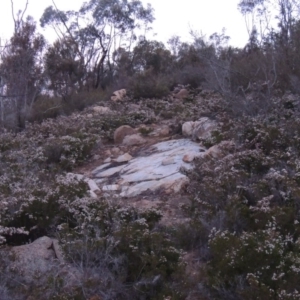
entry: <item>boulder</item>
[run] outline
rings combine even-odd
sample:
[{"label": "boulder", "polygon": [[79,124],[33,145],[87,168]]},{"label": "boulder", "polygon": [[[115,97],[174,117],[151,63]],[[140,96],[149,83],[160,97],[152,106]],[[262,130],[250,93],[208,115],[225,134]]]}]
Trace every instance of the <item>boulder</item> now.
[{"label": "boulder", "polygon": [[217,128],[217,123],[213,120],[210,119],[206,117],[202,117],[199,121],[196,122],[195,127],[193,131],[193,135],[192,135],[194,139],[198,139],[209,138],[211,135],[212,131],[216,130]]},{"label": "boulder", "polygon": [[22,275],[26,282],[30,282],[36,279],[37,276],[43,276],[48,273],[55,262],[62,263],[63,258],[62,253],[57,241],[48,237],[44,236],[34,241],[33,243],[25,245],[12,247],[10,253],[13,258],[13,262],[10,266],[11,269],[17,271],[21,275]]},{"label": "boulder", "polygon": [[114,142],[117,144],[121,144],[126,136],[135,134],[135,131],[131,126],[127,125],[123,125],[121,126],[115,130],[114,135]]},{"label": "boulder", "polygon": [[148,191],[152,192],[156,192],[161,190],[167,193],[174,193],[179,192],[184,185],[188,182],[187,176],[181,172],[182,168],[187,169],[191,169],[193,165],[185,162],[184,157],[188,157],[189,162],[193,158],[203,156],[205,153],[199,144],[188,139],[172,140],[162,142],[155,144],[148,148],[145,156],[140,156],[133,158],[125,164],[117,166],[114,164],[101,166],[95,169],[92,173],[96,178],[101,178],[102,191],[116,191],[121,190],[120,197],[132,197]]},{"label": "boulder", "polygon": [[191,137],[193,134],[193,132],[195,125],[196,122],[188,121],[190,122],[185,122],[182,126],[182,134],[187,137]]},{"label": "boulder", "polygon": [[185,122],[182,126],[182,133],[184,136],[191,137],[194,139],[200,139],[207,138],[211,136],[211,132],[217,129],[217,123],[214,121],[206,117],[202,117],[204,118],[200,118],[198,121],[192,122],[193,121]]},{"label": "boulder", "polygon": [[173,96],[176,98],[182,100],[188,97],[189,95],[189,93],[187,89],[181,89],[181,90]]},{"label": "boulder", "polygon": [[185,156],[184,154],[183,160],[184,162],[189,163],[193,161],[195,157],[193,154],[186,154]]},{"label": "boulder", "polygon": [[205,154],[206,157],[212,157],[218,159],[219,159],[227,155],[228,153],[233,151],[235,147],[235,146],[234,142],[230,141],[222,141],[221,143],[213,146],[208,149]]},{"label": "boulder", "polygon": [[115,102],[120,101],[122,101],[126,95],[127,91],[126,93],[126,89],[121,89],[116,91],[115,91],[111,97],[111,100]]},{"label": "boulder", "polygon": [[139,134],[132,134],[134,135],[129,135],[125,136],[124,140],[123,141],[123,145],[131,146],[144,144],[147,141]]}]

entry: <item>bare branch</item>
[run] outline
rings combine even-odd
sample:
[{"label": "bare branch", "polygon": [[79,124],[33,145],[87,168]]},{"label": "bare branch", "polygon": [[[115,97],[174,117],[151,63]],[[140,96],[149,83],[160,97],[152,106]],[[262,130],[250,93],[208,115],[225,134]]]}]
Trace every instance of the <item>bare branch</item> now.
[{"label": "bare branch", "polygon": [[24,21],[23,20],[24,15],[27,10],[28,6],[28,2],[29,4],[28,0],[27,0],[25,6],[25,8],[22,13],[20,21]]},{"label": "bare branch", "polygon": [[14,30],[16,33],[17,29],[17,23],[15,18],[14,9],[14,5],[13,0],[11,0],[11,10],[12,16],[14,23]]},{"label": "bare branch", "polygon": [[11,10],[12,16],[14,23],[14,31],[17,32],[18,32],[20,26],[23,21],[23,19],[28,7],[29,1],[27,0],[25,6],[24,10],[23,10],[21,15],[16,21],[14,8],[14,4],[13,0],[11,0]]},{"label": "bare branch", "polygon": [[[77,42],[66,23],[63,19],[64,18],[60,18],[60,19],[66,30],[69,35],[74,43],[74,44],[76,48],[76,50],[78,54],[79,55],[82,62],[84,61],[84,58],[81,52],[80,51],[79,47]],[[56,10],[57,12],[58,10],[58,9],[54,0],[52,0],[52,2]]]}]

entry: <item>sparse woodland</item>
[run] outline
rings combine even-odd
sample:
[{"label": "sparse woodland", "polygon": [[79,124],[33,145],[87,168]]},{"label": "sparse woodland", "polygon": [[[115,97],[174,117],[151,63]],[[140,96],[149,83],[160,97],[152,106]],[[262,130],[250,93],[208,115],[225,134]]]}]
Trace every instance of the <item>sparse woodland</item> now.
[{"label": "sparse woodland", "polygon": [[[24,17],[26,10],[13,13],[15,28],[13,36],[0,50],[0,300],[33,300],[42,299],[65,300],[118,300],[135,299],[140,300],[277,299],[292,300],[300,298],[300,6],[298,0],[240,0],[237,8],[244,15],[249,33],[249,42],[242,48],[233,48],[225,30],[207,37],[191,31],[193,42],[185,43],[177,36],[171,37],[167,44],[147,38],[155,17],[151,5],[145,6],[138,0],[89,0],[77,11],[61,11],[54,5],[46,8],[40,20],[41,26],[53,28],[58,38],[52,45],[37,31],[35,19]],[[172,135],[181,138],[181,126],[184,122],[197,120],[202,117],[211,118],[219,124],[211,136],[198,142],[208,149],[218,144],[221,155],[195,159],[194,168],[185,172],[190,182],[178,195],[166,194],[162,196],[165,202],[183,197],[176,207],[181,220],[170,224],[161,221],[165,213],[164,209],[135,207],[107,192],[91,198],[85,181],[67,175],[93,162],[93,157],[108,145],[113,144],[113,133],[120,125],[129,125],[135,128],[143,124],[174,124]],[[44,274],[29,282],[18,269],[8,267],[16,258],[8,254],[11,247],[28,244],[44,236],[58,239],[64,254],[65,266],[55,264]],[[127,90],[127,99],[117,104],[110,100],[111,92],[123,88]],[[189,89],[189,96],[179,101],[170,95],[179,84]],[[92,113],[92,107],[99,104],[110,108],[115,114],[96,115]],[[72,280],[69,274],[78,274],[79,280]],[[235,147],[223,147],[229,140]],[[145,137],[150,133],[145,129],[140,131]],[[137,111],[130,110],[134,105],[141,108]]]}]

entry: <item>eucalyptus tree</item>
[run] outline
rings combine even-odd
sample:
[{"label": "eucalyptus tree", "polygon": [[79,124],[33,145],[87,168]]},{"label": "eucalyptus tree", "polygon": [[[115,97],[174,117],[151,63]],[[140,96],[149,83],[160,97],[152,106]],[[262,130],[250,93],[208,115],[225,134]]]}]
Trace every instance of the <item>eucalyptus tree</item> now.
[{"label": "eucalyptus tree", "polygon": [[15,31],[9,42],[1,52],[1,59],[0,72],[2,84],[1,103],[1,122],[9,122],[16,128],[22,129],[25,125],[25,121],[29,116],[32,106],[38,95],[42,91],[43,83],[43,76],[42,55],[45,44],[44,36],[36,33],[36,25],[32,18],[28,17],[25,22],[22,18],[15,19]]},{"label": "eucalyptus tree", "polygon": [[[121,47],[130,50],[137,38],[138,32],[144,34],[150,29],[149,25],[154,21],[153,10],[150,4],[144,6],[140,0],[90,0],[82,5],[79,11],[63,11],[59,10],[53,0],[53,6],[46,8],[40,21],[42,27],[47,26],[51,26],[55,31],[58,38],[55,44],[49,48],[46,58],[46,68],[52,87],[60,83],[65,82],[65,92],[69,94],[70,90],[80,90],[83,88],[104,88],[104,80],[108,73],[113,73],[114,65],[112,58],[112,53]],[[64,63],[65,69],[61,71],[61,66],[60,61]]]},{"label": "eucalyptus tree", "polygon": [[262,40],[271,32],[276,24],[280,30],[281,37],[282,37],[285,43],[288,43],[290,37],[291,37],[293,26],[299,17],[300,11],[300,1],[298,0],[240,0],[238,4],[238,8],[242,14],[245,18],[248,32],[250,38],[252,31],[256,31],[259,35]]},{"label": "eucalyptus tree", "polygon": [[279,84],[285,88],[290,88],[291,77],[297,76],[300,83],[300,71],[298,66],[299,58],[299,33],[300,0],[240,0],[238,6],[239,10],[245,17],[249,35],[249,41],[246,49],[256,55],[259,51],[259,58],[256,65],[255,76],[262,72],[269,90],[274,86]]}]

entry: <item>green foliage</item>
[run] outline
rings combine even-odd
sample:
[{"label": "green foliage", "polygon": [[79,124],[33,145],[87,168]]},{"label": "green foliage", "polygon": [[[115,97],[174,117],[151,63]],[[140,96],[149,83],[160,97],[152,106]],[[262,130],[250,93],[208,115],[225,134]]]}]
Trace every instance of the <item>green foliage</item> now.
[{"label": "green foliage", "polygon": [[285,104],[292,96],[286,96],[273,102],[274,108],[272,113],[250,117],[242,116],[232,122],[224,119],[221,135],[236,142],[236,152],[231,152],[219,144],[221,154],[218,158],[206,157],[197,161],[195,170],[188,173],[192,182],[188,188],[191,195],[191,204],[183,206],[185,214],[191,218],[195,228],[199,229],[199,235],[192,235],[193,228],[188,229],[190,236],[190,245],[199,252],[199,258],[205,265],[206,275],[202,278],[209,290],[210,296],[220,299],[228,298],[251,299],[298,299],[299,257],[298,253],[299,225],[299,199],[298,160],[299,110],[293,101],[293,106]]},{"label": "green foliage", "polygon": [[[4,299],[23,299],[29,296],[34,299],[89,299],[96,295],[106,299],[191,299],[299,299],[300,177],[300,107],[299,103],[300,83],[300,27],[293,1],[279,1],[278,19],[279,28],[262,36],[255,29],[251,32],[248,44],[242,49],[227,47],[228,38],[224,32],[212,35],[208,41],[193,31],[193,43],[181,43],[179,37],[171,39],[172,54],[162,43],[141,38],[136,42],[135,29],[145,27],[154,20],[151,6],[144,7],[140,1],[102,1],[90,0],[82,5],[81,10],[64,12],[50,7],[45,10],[41,20],[42,26],[53,25],[62,36],[43,53],[44,39],[35,33],[35,24],[30,18],[25,22],[16,18],[18,26],[9,46],[3,50],[0,69],[4,81],[1,85],[2,96],[9,99],[1,108],[2,126],[13,125],[17,130],[13,133],[3,130],[0,135],[0,244],[20,245],[44,235],[59,236],[71,272],[78,279],[71,282],[66,275],[70,270],[53,268],[45,278],[39,278],[28,288],[15,272],[6,276],[6,255],[0,255],[0,293]],[[156,210],[140,211],[103,197],[89,198],[87,182],[65,173],[84,163],[102,143],[112,141],[115,129],[124,124],[134,127],[153,122],[153,115],[157,120],[172,119],[179,125],[186,120],[196,120],[203,116],[214,117],[220,126],[209,137],[200,141],[206,147],[216,146],[218,154],[211,153],[195,160],[195,169],[186,172],[190,180],[188,188],[190,202],[181,207],[181,212],[186,218],[171,228],[160,225],[162,213]],[[128,89],[133,101],[139,102],[140,112],[132,112],[128,99],[121,103],[106,103],[115,87]],[[266,1],[239,1],[242,14],[253,13],[262,18]],[[180,103],[167,96],[177,84],[189,85],[191,97]],[[185,273],[181,248],[193,255],[193,273]],[[98,102],[103,105],[113,108],[115,112],[102,115],[87,107]],[[225,148],[229,140],[235,145],[234,149]],[[87,25],[77,26],[90,15]],[[147,135],[150,131],[141,127],[140,133]],[[112,53],[112,45],[123,45]],[[294,94],[285,93],[290,88]]]},{"label": "green foliage", "polygon": [[135,289],[135,296],[146,294],[149,298],[161,299],[162,295],[171,287],[171,277],[183,268],[180,261],[181,253],[173,246],[171,241],[163,231],[157,230],[156,224],[161,219],[161,212],[152,209],[140,212],[131,208],[122,208],[117,205],[113,205],[103,199],[87,201],[75,201],[69,206],[75,217],[77,226],[72,229],[68,226],[61,226],[61,241],[64,245],[66,255],[72,264],[81,266],[85,269],[90,270],[90,276],[86,277],[82,283],[85,288],[105,291],[114,287],[105,286],[105,280],[93,280],[93,275],[100,271],[105,272],[109,281],[115,281],[115,287],[122,283],[124,290],[118,293],[126,293],[131,287]]},{"label": "green foliage", "polygon": [[146,136],[154,130],[151,128],[147,128],[143,127],[139,129],[139,131],[142,135]]},{"label": "green foliage", "polygon": [[96,141],[96,137],[92,137],[87,134],[83,133],[79,133],[71,135],[65,136],[57,138],[49,138],[45,146],[44,154],[46,158],[49,165],[53,164],[58,164],[64,170],[69,171],[77,164],[84,161],[88,156],[91,152]]},{"label": "green foliage", "polygon": [[160,98],[168,95],[169,91],[168,84],[166,83],[164,78],[155,76],[151,71],[147,71],[147,72],[143,74],[139,74],[134,77],[131,83],[131,91],[134,97],[135,98],[139,99],[140,98]]},{"label": "green foliage", "polygon": [[224,138],[222,134],[219,130],[215,130],[211,132],[211,136],[207,138],[201,140],[202,144],[206,147],[209,148],[220,143],[224,140]]},{"label": "green foliage", "polygon": [[[299,241],[295,242],[291,236],[281,234],[278,230],[278,226],[274,217],[273,222],[268,223],[265,229],[247,233],[245,232],[238,236],[233,233],[225,231],[216,232],[212,231],[210,238],[209,245],[212,257],[208,265],[208,274],[211,281],[210,285],[217,285],[229,288],[238,276],[243,276],[249,285],[248,291],[254,289],[255,293],[250,299],[255,299],[259,291],[262,294],[267,293],[268,297],[283,297],[283,299],[296,299],[298,293],[295,289],[295,285],[299,278]],[[243,291],[236,292],[243,294]]]},{"label": "green foliage", "polygon": [[9,46],[3,48],[1,52],[1,62],[0,66],[1,80],[1,85],[6,87],[3,90],[1,87],[1,96],[10,100],[1,103],[1,122],[8,127],[18,131],[25,127],[25,121],[27,121],[31,111],[31,107],[40,91],[43,82],[42,69],[40,62],[40,57],[45,46],[45,40],[43,36],[36,33],[36,25],[34,21],[31,17],[27,17],[26,21],[18,18],[15,24],[15,30],[13,35],[10,40]]}]

